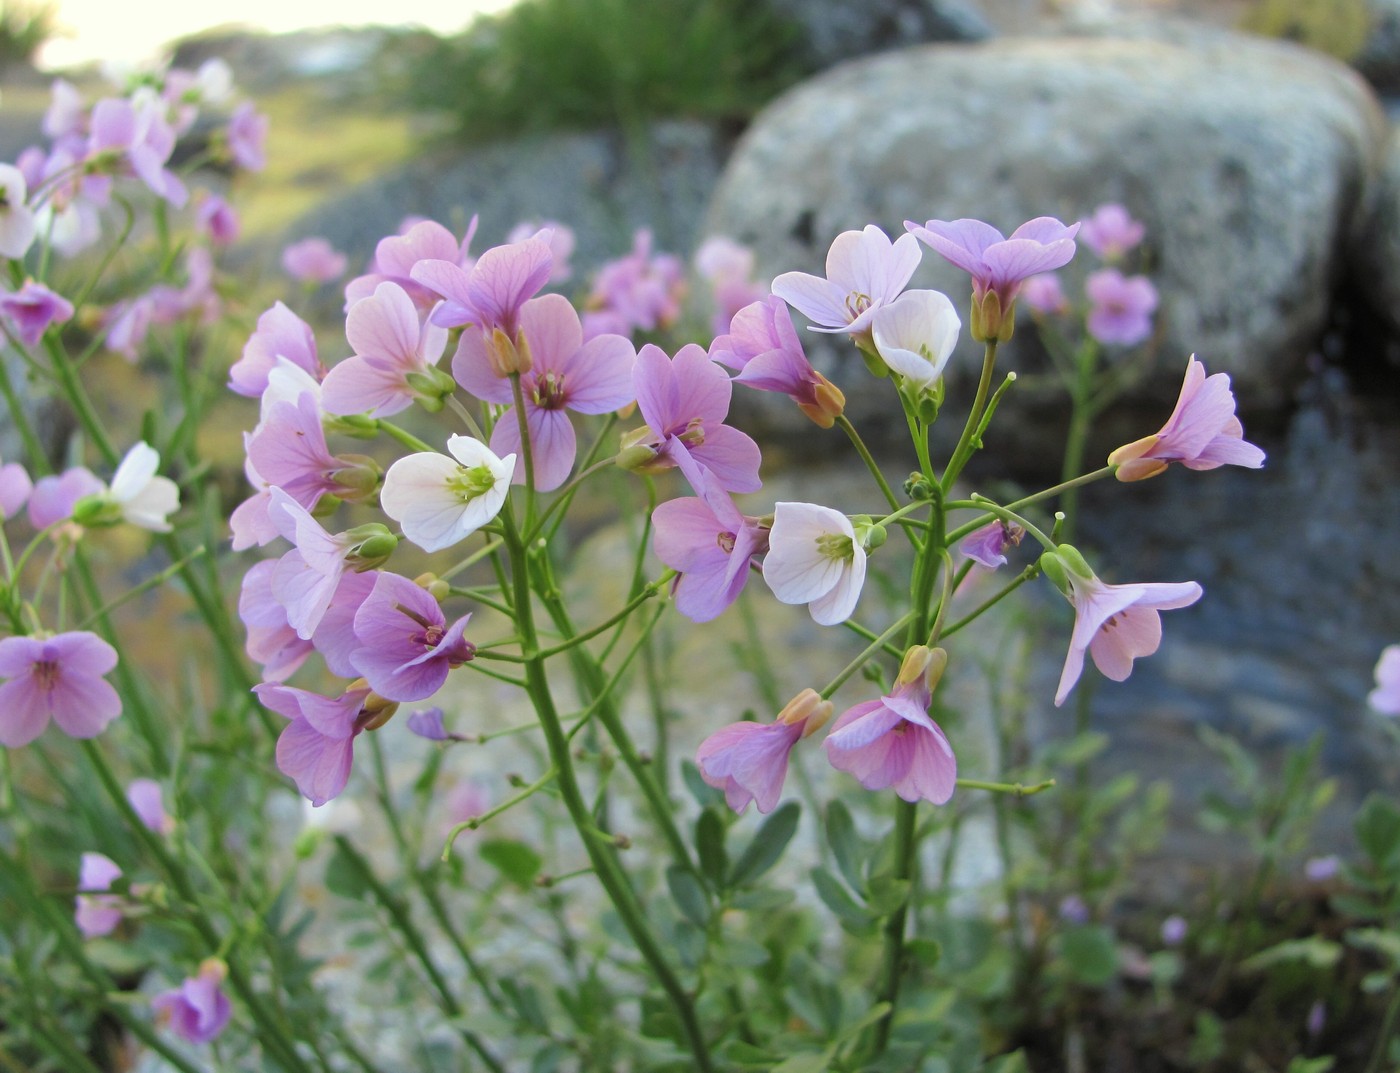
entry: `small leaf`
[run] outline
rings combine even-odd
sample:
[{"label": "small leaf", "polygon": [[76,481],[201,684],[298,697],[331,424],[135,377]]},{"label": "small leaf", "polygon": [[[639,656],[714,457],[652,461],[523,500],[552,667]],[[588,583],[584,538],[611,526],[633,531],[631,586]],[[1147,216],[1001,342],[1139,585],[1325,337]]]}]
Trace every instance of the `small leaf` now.
[{"label": "small leaf", "polygon": [[729,885],[737,887],[751,883],[775,865],[795,834],[800,816],[800,805],[793,800],[782,805],[764,821],[730,872]]},{"label": "small leaf", "polygon": [[324,873],[324,883],[328,890],[341,897],[357,901],[364,900],[369,890],[361,864],[344,844],[337,841]]},{"label": "small leaf", "polygon": [[1110,929],[1101,925],[1087,925],[1066,930],[1061,937],[1061,953],[1068,965],[1075,980],[1087,986],[1096,987],[1105,985],[1116,975],[1118,966],[1117,949],[1113,933]]},{"label": "small leaf", "polygon": [[718,812],[713,808],[705,808],[697,819],[695,840],[701,871],[716,889],[723,889],[727,864],[727,856],[724,845],[726,832],[725,825]]},{"label": "small leaf", "polygon": [[816,868],[809,873],[815,892],[825,905],[840,918],[854,924],[861,925],[873,923],[875,916],[861,906],[847,890],[828,870]]},{"label": "small leaf", "polygon": [[875,877],[870,881],[867,903],[871,912],[879,916],[887,916],[899,909],[908,900],[910,889],[910,881],[886,875]]},{"label": "small leaf", "polygon": [[1284,941],[1267,948],[1243,961],[1241,967],[1248,971],[1261,971],[1280,965],[1292,963],[1302,964],[1314,969],[1325,970],[1337,965],[1343,951],[1341,944],[1316,936],[1310,936],[1303,939]]},{"label": "small leaf", "polygon": [[705,891],[699,881],[691,871],[677,865],[673,865],[666,870],[666,879],[673,899],[683,915],[693,923],[702,928],[706,926],[710,913]]},{"label": "small leaf", "polygon": [[829,1050],[821,1053],[794,1055],[773,1068],[772,1073],[824,1073],[829,1070],[831,1061],[834,1056],[833,1052]]},{"label": "small leaf", "polygon": [[1358,811],[1354,823],[1357,841],[1378,870],[1388,872],[1396,869],[1400,862],[1400,809],[1392,802],[1378,793],[1373,792],[1366,799]]},{"label": "small leaf", "polygon": [[827,840],[841,874],[854,892],[861,892],[863,885],[862,877],[864,849],[849,810],[841,800],[835,798],[826,806],[825,829]]},{"label": "small leaf", "polygon": [[478,849],[480,857],[499,871],[512,882],[521,887],[531,887],[543,863],[542,859],[533,849],[521,842],[505,839],[494,839],[483,842]]},{"label": "small leaf", "polygon": [[706,783],[697,766],[692,761],[686,761],[681,764],[682,778],[695,801],[704,809],[723,806],[725,801],[724,792]]}]

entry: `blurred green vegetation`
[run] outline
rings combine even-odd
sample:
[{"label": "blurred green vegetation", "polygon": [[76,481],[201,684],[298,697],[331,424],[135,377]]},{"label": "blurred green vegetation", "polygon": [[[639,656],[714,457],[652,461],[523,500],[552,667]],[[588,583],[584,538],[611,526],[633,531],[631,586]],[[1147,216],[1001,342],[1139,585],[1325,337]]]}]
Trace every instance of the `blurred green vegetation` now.
[{"label": "blurred green vegetation", "polygon": [[423,34],[404,34],[381,52],[379,78],[389,103],[448,115],[459,137],[478,141],[542,130],[615,126],[627,129],[656,118],[682,116],[744,121],[767,101],[811,71],[800,28],[776,15],[763,0],[526,0],[500,15],[478,19],[463,35],[445,39]]},{"label": "blurred green vegetation", "polygon": [[29,0],[0,0],[0,71],[29,60],[42,44],[57,34],[56,16],[57,10],[55,3]]},{"label": "blurred green vegetation", "polygon": [[1255,33],[1294,41],[1343,60],[1351,60],[1361,51],[1370,29],[1371,18],[1368,0],[1258,0],[1242,21],[1242,28]]}]

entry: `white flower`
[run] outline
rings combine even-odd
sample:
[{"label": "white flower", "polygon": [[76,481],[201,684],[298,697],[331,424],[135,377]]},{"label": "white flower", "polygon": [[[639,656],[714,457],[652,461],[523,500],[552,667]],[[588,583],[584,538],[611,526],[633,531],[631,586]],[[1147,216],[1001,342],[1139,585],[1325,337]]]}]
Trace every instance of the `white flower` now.
[{"label": "white flower", "polygon": [[417,453],[396,461],[386,472],[380,500],[385,513],[401,524],[404,537],[430,553],[451,546],[491,521],[499,513],[508,492],[515,465],[515,453],[499,459],[486,445],[468,436],[452,435],[446,444],[453,458],[434,452]]},{"label": "white flower", "polygon": [[764,579],[777,598],[787,604],[808,604],[813,620],[822,625],[836,625],[848,619],[853,611],[865,579],[867,554],[848,517],[832,509],[813,503],[776,503],[767,556],[763,564]]},{"label": "white flower", "polygon": [[930,290],[907,291],[893,302],[877,311],[872,322],[873,341],[880,356],[891,369],[919,387],[929,386],[939,378],[957,342],[961,322],[948,297],[941,292]]},{"label": "white flower", "polygon": [[166,517],[179,508],[179,489],[173,480],[155,475],[161,461],[158,452],[144,442],[139,442],[128,451],[115,472],[109,490],[110,499],[117,504],[125,522],[156,532],[169,532],[172,528]]},{"label": "white flower", "polygon": [[9,164],[0,164],[0,254],[7,258],[18,259],[23,257],[33,242],[36,235],[36,225],[32,211],[26,206],[27,192],[27,182],[19,169]]}]

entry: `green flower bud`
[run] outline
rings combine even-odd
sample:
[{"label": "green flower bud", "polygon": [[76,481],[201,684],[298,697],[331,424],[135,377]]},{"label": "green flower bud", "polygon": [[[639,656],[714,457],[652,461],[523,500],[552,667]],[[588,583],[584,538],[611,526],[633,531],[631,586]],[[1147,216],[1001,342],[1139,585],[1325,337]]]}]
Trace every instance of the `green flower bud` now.
[{"label": "green flower bud", "polygon": [[1076,548],[1068,544],[1060,544],[1057,549],[1057,553],[1068,569],[1083,578],[1093,578],[1095,574],[1081,554]]},{"label": "green flower bud", "polygon": [[120,504],[111,498],[109,493],[103,492],[82,497],[76,502],[72,515],[73,521],[86,528],[92,528],[116,525],[123,521],[123,515]]},{"label": "green flower bud", "polygon": [[1039,562],[1040,569],[1059,590],[1067,595],[1070,590],[1067,573],[1064,564],[1054,552],[1048,551],[1041,555]]},{"label": "green flower bud", "polygon": [[387,561],[397,547],[398,539],[387,527],[380,523],[369,523],[347,531],[345,536],[355,542],[346,558],[348,565],[357,572],[363,572],[377,568]]}]

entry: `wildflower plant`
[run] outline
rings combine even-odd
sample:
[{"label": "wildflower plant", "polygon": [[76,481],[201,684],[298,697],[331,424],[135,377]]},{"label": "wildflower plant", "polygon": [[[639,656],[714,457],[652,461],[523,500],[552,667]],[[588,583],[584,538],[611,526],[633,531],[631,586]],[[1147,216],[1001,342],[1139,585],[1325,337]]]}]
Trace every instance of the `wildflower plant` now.
[{"label": "wildflower plant", "polygon": [[[648,234],[569,297],[571,237],[561,223],[523,225],[506,242],[473,252],[477,220],[461,234],[422,219],[378,242],[367,272],[345,284],[345,319],[321,339],[296,310],[344,267],[322,243],[289,249],[286,271],[306,288],[243,319],[229,343],[220,250],[235,235],[233,197],[202,189],[200,155],[175,168],[175,146],[208,108],[221,116],[204,152],[238,169],[262,166],[265,125],[217,67],[144,75],[90,108],[61,84],[45,123],[53,144],[0,171],[10,288],[0,308],[9,349],[0,382],[25,454],[0,464],[0,742],[4,747],[0,888],[26,919],[0,957],[29,986],[61,957],[61,1004],[0,990],[6,1045],[65,1069],[104,1068],[98,1025],[105,1016],[175,1069],[227,1068],[376,1069],[375,1041],[319,990],[309,873],[345,903],[354,947],[386,951],[366,978],[417,1010],[424,990],[440,1016],[418,1064],[469,1054],[483,1068],[649,1068],[911,1069],[933,1054],[980,1046],[978,1029],[929,1014],[940,955],[928,929],[950,878],[924,866],[933,831],[954,844],[960,798],[1017,803],[1054,785],[982,769],[949,688],[983,659],[964,631],[1041,577],[1073,606],[1060,682],[1046,708],[1083,689],[1086,661],[1117,682],[1161,644],[1161,614],[1202,598],[1195,580],[1108,583],[1112,565],[1068,543],[1064,495],[1093,481],[1263,462],[1236,419],[1228,381],[1190,358],[1179,403],[1161,428],[1051,487],[1003,501],[967,488],[967,469],[1016,378],[998,363],[1041,273],[1068,265],[1080,241],[1121,253],[1133,229],[1108,217],[1079,226],[1041,216],[1006,235],[982,221],[928,221],[893,239],[873,224],[834,237],[823,277],[787,271],[756,292],[744,251],[714,243],[701,261],[725,319],[698,342],[677,337],[688,295],[681,260],[653,250]],[[762,445],[730,419],[736,389],[784,395],[813,423],[808,435],[848,443],[870,478],[859,501],[822,503],[769,498]],[[676,616],[747,651],[771,710],[745,713],[715,681],[693,760],[673,757],[662,656]],[[800,606],[841,655],[819,681],[802,680],[751,624],[759,602]],[[245,417],[242,501],[227,511],[196,447],[215,390],[227,389]],[[132,433],[117,433],[88,373],[159,368],[175,387]],[[180,596],[179,674],[145,674],[132,648],[144,624],[119,613],[166,588]],[[623,505],[626,560],[581,599],[576,535],[598,517],[588,501]],[[878,392],[911,439],[895,471],[880,468],[844,408],[853,390]],[[809,884],[841,930],[820,924],[783,860],[799,828],[800,798],[821,814],[825,857]],[[807,361],[801,324],[857,347],[872,376],[837,385]],[[12,368],[71,409],[80,434],[52,446],[28,416]],[[458,765],[469,743],[501,770],[525,757],[535,774],[507,776],[511,793],[485,801]],[[964,295],[907,288],[927,248],[968,271]],[[943,383],[963,330],[984,346],[975,392],[964,398]],[[109,595],[93,566],[137,546],[136,587]],[[128,244],[151,278],[112,280],[103,271]],[[34,793],[15,776],[29,756],[52,785]],[[931,446],[938,420],[961,428],[945,457]],[[1104,341],[1135,332],[1127,297]],[[52,837],[71,808],[85,842]],[[138,213],[150,223],[151,250],[129,236]],[[1087,889],[1073,923],[1095,928]],[[902,576],[884,600],[866,582]],[[531,713],[503,728],[499,708]],[[555,956],[540,983],[538,949]]]}]

